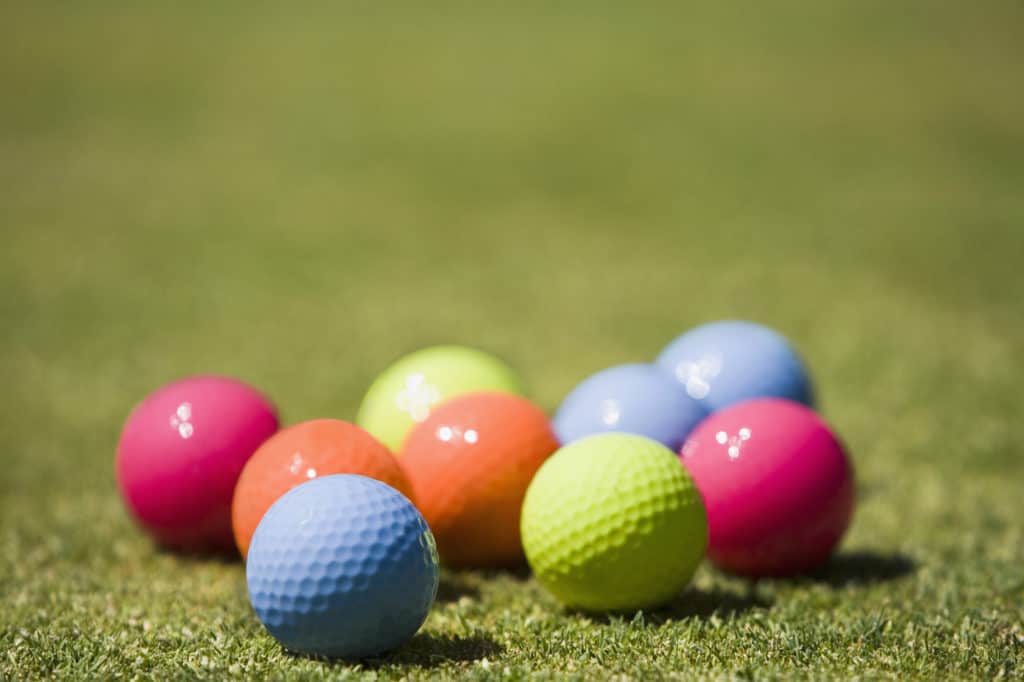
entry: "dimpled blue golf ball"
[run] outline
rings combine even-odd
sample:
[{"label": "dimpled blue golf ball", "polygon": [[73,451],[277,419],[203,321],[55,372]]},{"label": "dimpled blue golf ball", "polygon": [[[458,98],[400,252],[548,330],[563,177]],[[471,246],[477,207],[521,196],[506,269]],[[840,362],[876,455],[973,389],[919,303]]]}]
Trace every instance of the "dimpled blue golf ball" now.
[{"label": "dimpled blue golf ball", "polygon": [[258,525],[252,539],[246,565],[249,596],[256,613],[268,631],[288,650],[304,654],[349,659],[376,655],[395,648],[411,638],[422,625],[435,598],[440,572],[435,542],[424,519],[408,499],[388,485],[366,477],[354,475],[330,475],[311,480],[289,491],[273,504]]},{"label": "dimpled blue golf ball", "polygon": [[811,381],[806,367],[788,340],[776,331],[761,325],[744,321],[719,321],[700,326],[685,333],[670,343],[657,358],[656,364],[684,387],[689,396],[705,405],[711,413],[745,400],[764,397],[784,398],[813,407],[814,399]]},{"label": "dimpled blue golf ball", "polygon": [[587,378],[573,389],[560,405],[553,421],[554,432],[563,445],[593,434],[605,432],[622,432],[643,435],[677,451],[687,436],[707,414],[705,408],[698,402],[689,397],[681,386],[654,366],[649,364],[626,364],[605,369]]}]

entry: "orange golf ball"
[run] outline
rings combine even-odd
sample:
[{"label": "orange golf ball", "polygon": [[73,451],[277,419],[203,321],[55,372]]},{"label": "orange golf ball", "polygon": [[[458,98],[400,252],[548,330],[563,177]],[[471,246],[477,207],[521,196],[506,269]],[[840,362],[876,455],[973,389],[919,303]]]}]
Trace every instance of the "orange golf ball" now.
[{"label": "orange golf ball", "polygon": [[524,557],[520,536],[520,512],[527,487],[541,464],[560,446],[543,411],[525,399],[511,394],[486,392],[469,394],[452,399],[435,409],[427,419],[413,428],[403,446],[401,460],[412,484],[418,506],[434,534],[442,561],[452,567],[483,567],[511,565],[522,562]]},{"label": "orange golf ball", "polygon": [[366,431],[348,422],[330,419],[319,419],[300,423],[282,430],[263,444],[247,462],[236,485],[232,505],[232,524],[236,544],[242,556],[246,556],[251,538],[262,517],[274,502],[289,490],[313,478],[334,474],[357,474],[373,478],[391,486],[412,500],[412,488],[402,466],[390,451]]}]

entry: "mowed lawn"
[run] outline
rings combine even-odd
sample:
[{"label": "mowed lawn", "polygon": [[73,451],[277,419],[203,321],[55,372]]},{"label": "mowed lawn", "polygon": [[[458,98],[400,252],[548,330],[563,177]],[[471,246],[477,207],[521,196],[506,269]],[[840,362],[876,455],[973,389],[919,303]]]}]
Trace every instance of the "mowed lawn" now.
[{"label": "mowed lawn", "polygon": [[[0,12],[0,546],[0,678],[523,677],[1010,678],[1024,674],[1024,463],[1024,6],[1010,0],[976,3],[789,0],[761,5],[626,3],[345,3],[275,8],[234,3],[8,2]],[[274,397],[286,422],[328,416],[351,419],[372,377],[403,352],[442,341],[494,350],[521,371],[535,400],[549,410],[582,377],[607,365],[650,359],[676,334],[704,320],[736,317],[758,320],[788,333],[814,370],[822,410],[849,446],[857,471],[860,506],[839,555],[822,573],[798,580],[741,581],[702,566],[691,589],[664,611],[608,617],[566,612],[525,571],[445,573],[438,601],[420,635],[398,652],[356,665],[297,658],[283,653],[250,611],[241,563],[174,556],[156,549],[128,518],[116,494],[112,466],[118,431],[130,408],[150,390],[179,376],[212,371],[245,378]]]}]

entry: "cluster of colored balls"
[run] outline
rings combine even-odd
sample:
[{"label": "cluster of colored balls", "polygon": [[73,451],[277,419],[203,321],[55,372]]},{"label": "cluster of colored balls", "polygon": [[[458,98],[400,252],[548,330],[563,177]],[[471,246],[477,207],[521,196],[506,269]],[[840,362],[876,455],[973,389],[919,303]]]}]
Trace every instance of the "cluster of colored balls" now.
[{"label": "cluster of colored balls", "polygon": [[[724,321],[699,326],[672,341],[651,364],[622,365],[601,371],[583,381],[565,398],[554,417],[554,427],[562,444],[608,432],[627,432],[650,438],[677,452],[700,493],[707,519],[709,559],[725,571],[753,577],[784,576],[810,571],[826,561],[845,533],[854,508],[853,470],[841,444],[825,422],[813,411],[814,395],[808,370],[788,341],[776,331],[750,322]],[[526,549],[536,572],[538,560]]]},{"label": "cluster of colored balls", "polygon": [[659,606],[682,592],[705,555],[724,570],[751,576],[786,575],[814,569],[828,558],[848,525],[853,506],[852,471],[839,442],[810,408],[812,392],[806,368],[779,334],[751,323],[725,322],[698,327],[670,344],[653,364],[622,365],[596,373],[569,393],[551,421],[543,410],[522,396],[522,383],[506,363],[484,352],[459,346],[433,347],[405,356],[378,376],[367,392],[354,423],[329,418],[304,421],[280,430],[275,407],[255,389],[234,380],[206,375],[171,383],[148,396],[129,416],[117,448],[117,479],[126,504],[138,522],[161,544],[181,551],[237,551],[245,560],[250,600],[260,621],[289,651],[344,659],[372,656],[400,646],[422,626],[436,595],[441,563],[452,568],[510,567],[527,561],[540,582],[567,606],[587,610],[629,610]]}]

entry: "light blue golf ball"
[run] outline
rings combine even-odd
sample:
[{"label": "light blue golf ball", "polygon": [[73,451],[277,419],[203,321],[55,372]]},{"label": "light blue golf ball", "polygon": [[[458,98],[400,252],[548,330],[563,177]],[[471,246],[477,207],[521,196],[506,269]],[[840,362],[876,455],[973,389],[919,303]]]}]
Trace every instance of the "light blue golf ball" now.
[{"label": "light blue golf ball", "polygon": [[625,432],[646,436],[677,451],[690,432],[708,413],[699,402],[689,397],[681,386],[654,366],[649,364],[626,364],[605,369],[587,378],[569,393],[560,406],[553,420],[554,431],[563,445],[593,434],[604,432]]},{"label": "light blue golf ball", "polygon": [[246,570],[250,600],[263,625],[286,649],[303,654],[350,659],[372,656],[394,648],[411,638],[422,625],[434,600],[438,586],[439,565],[435,542],[424,519],[409,500],[386,484],[363,476],[342,474],[318,477],[287,492],[270,507],[253,534],[247,558]]},{"label": "light blue golf ball", "polygon": [[656,364],[683,386],[690,397],[704,404],[712,412],[745,400],[763,397],[784,398],[814,407],[813,389],[807,369],[787,339],[774,330],[758,324],[742,321],[720,321],[703,325],[686,332],[668,345],[657,358]]}]

